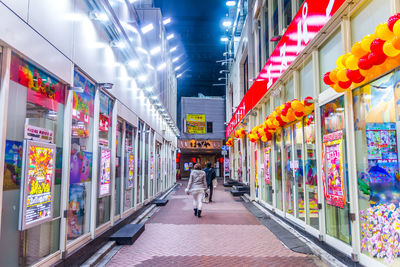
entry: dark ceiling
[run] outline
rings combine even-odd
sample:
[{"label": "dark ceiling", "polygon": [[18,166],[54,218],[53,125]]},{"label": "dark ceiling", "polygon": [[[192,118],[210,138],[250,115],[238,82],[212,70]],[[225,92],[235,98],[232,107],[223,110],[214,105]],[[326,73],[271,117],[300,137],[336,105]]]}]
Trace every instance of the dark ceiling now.
[{"label": "dark ceiling", "polygon": [[224,32],[221,23],[227,11],[224,0],[155,0],[155,6],[160,8],[164,17],[171,17],[172,22],[166,26],[167,32],[174,33],[177,38],[171,41],[171,47],[178,44],[178,50],[173,54],[181,57],[176,66],[183,64],[177,74],[182,73],[182,77],[178,78],[178,104],[182,96],[195,96],[199,93],[210,96],[221,96],[225,95],[225,86],[213,86],[213,84],[220,84],[225,82],[217,80],[224,75],[218,73],[222,68],[220,63],[216,63],[216,60],[222,59],[225,48],[224,44],[219,40]]}]

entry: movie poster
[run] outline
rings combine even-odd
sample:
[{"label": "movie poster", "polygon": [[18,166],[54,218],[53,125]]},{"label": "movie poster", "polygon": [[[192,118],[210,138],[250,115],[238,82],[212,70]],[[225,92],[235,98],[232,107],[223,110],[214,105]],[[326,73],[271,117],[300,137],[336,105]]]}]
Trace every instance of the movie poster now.
[{"label": "movie poster", "polygon": [[132,153],[127,153],[127,167],[126,184],[126,189],[130,189],[133,188],[134,184],[134,154]]},{"label": "movie poster", "polygon": [[18,141],[6,140],[5,147],[5,158],[4,175],[3,190],[12,190],[19,189],[20,187],[21,173],[22,163],[23,143]]},{"label": "movie poster", "polygon": [[78,237],[83,234],[84,217],[84,206],[85,188],[83,184],[71,184],[69,190],[69,201],[67,209],[67,235],[68,239],[73,239]]},{"label": "movie poster", "polygon": [[52,212],[53,190],[54,182],[56,149],[55,145],[38,142],[28,141],[26,143],[24,171],[24,186],[21,192],[23,201],[22,202],[23,207],[19,210],[22,212],[21,218],[20,231],[51,220],[52,218]]},{"label": "movie poster", "polygon": [[110,175],[111,155],[111,150],[106,148],[101,148],[100,151],[100,171],[99,175],[100,179],[99,186],[99,197],[103,197],[110,194],[111,193],[110,188]]},{"label": "movie poster", "polygon": [[323,149],[322,154],[324,191],[327,204],[343,208],[345,204],[344,180],[343,167],[343,146],[342,131],[338,131],[333,133],[325,135],[323,138]]},{"label": "movie poster", "polygon": [[264,151],[264,179],[266,184],[269,185],[270,185],[270,167],[269,163],[270,159],[270,148],[265,148]]}]

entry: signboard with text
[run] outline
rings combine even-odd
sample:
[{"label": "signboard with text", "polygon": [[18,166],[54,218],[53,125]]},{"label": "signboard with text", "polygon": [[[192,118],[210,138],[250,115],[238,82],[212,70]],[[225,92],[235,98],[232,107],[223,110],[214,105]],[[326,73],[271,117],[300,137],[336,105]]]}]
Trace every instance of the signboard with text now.
[{"label": "signboard with text", "polygon": [[205,115],[203,114],[186,114],[186,133],[191,134],[205,134],[206,132],[205,119]]},{"label": "signboard with text", "polygon": [[310,42],[326,24],[345,2],[345,0],[305,0],[297,13],[261,71],[251,87],[246,93],[231,119],[226,129],[226,135],[228,138],[247,113],[257,104],[266,93],[289,67]]},{"label": "signboard with text", "polygon": [[34,126],[26,124],[25,126],[24,137],[25,139],[39,141],[54,143],[54,136],[53,131],[47,129]]}]

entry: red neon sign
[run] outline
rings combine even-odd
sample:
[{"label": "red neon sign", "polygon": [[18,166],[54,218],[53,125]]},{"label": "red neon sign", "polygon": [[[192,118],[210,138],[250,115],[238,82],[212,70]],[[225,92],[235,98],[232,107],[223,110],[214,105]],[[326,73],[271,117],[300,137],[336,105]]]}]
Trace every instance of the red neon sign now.
[{"label": "red neon sign", "polygon": [[308,44],[318,33],[329,20],[333,16],[346,0],[328,0],[324,1],[318,0],[305,0],[283,36],[251,87],[245,95],[231,119],[226,129],[226,137],[228,138],[236,127],[247,113],[252,109],[292,63]]}]

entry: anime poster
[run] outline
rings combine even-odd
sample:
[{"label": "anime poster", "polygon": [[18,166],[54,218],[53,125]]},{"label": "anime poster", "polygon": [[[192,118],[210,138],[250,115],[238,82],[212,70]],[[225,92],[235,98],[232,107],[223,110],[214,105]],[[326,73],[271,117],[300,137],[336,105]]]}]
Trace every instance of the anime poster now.
[{"label": "anime poster", "polygon": [[264,179],[266,184],[269,185],[270,185],[271,181],[270,180],[270,148],[265,148],[264,151]]},{"label": "anime poster", "polygon": [[21,215],[20,231],[34,226],[52,219],[52,210],[53,192],[55,168],[55,163],[56,149],[56,145],[30,141],[26,141],[24,172],[24,186],[21,192],[23,200],[22,203],[23,207],[20,209]]},{"label": "anime poster", "polygon": [[189,171],[189,163],[184,163],[184,171]]},{"label": "anime poster", "polygon": [[109,131],[110,123],[109,114],[111,114],[112,110],[112,100],[105,94],[101,92],[100,95],[100,105],[99,124],[99,130],[106,133]]},{"label": "anime poster", "polygon": [[74,239],[82,235],[83,233],[84,218],[84,214],[85,188],[83,184],[71,184],[69,190],[69,201],[67,211],[67,235],[68,239]]},{"label": "anime poster", "polygon": [[225,176],[230,176],[230,160],[229,158],[225,158],[224,161],[224,168]]},{"label": "anime poster", "polygon": [[85,182],[90,181],[92,172],[92,158],[93,156],[91,152],[77,151],[74,153],[72,153],[70,163],[70,184],[81,183]]},{"label": "anime poster", "polygon": [[77,87],[82,88],[83,92],[79,93],[73,92],[73,102],[72,117],[77,120],[85,124],[89,124],[89,117],[93,114],[94,110],[94,103],[95,85],[89,81],[81,74],[75,71],[74,74],[74,86]]},{"label": "anime poster", "polygon": [[111,149],[101,148],[100,151],[100,166],[99,175],[100,179],[99,184],[99,197],[103,197],[110,194],[111,193],[110,188],[110,178],[111,172],[110,174],[111,158]]},{"label": "anime poster", "polygon": [[127,153],[127,167],[126,184],[126,189],[130,189],[133,188],[134,184],[134,161],[134,154],[132,153]]},{"label": "anime poster", "polygon": [[151,152],[150,163],[150,179],[154,179],[154,159],[153,152]]},{"label": "anime poster", "polygon": [[20,187],[21,173],[22,163],[23,143],[18,141],[6,140],[5,147],[5,158],[4,175],[3,190],[10,190],[19,189]]},{"label": "anime poster", "polygon": [[325,135],[323,138],[323,149],[322,153],[323,173],[323,183],[325,196],[327,204],[343,208],[345,204],[344,180],[343,167],[343,146],[342,131],[338,131],[333,133]]}]

